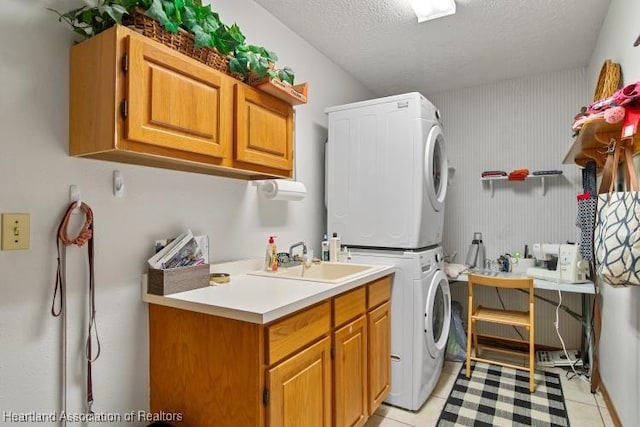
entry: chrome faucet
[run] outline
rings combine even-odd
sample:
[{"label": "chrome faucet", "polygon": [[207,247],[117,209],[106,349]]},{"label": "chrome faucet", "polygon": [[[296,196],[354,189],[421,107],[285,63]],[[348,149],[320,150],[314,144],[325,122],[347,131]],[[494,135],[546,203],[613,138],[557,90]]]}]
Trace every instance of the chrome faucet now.
[{"label": "chrome faucet", "polygon": [[294,249],[300,246],[302,246],[302,257],[303,263],[306,259],[307,251],[307,247],[305,242],[304,241],[300,241],[290,246],[289,251],[290,256],[293,260],[295,258],[293,252]]},{"label": "chrome faucet", "polygon": [[[290,257],[294,260],[302,262],[301,277],[303,277],[306,269],[310,268],[311,264],[310,260],[307,259],[307,253],[308,253],[306,244],[303,240],[299,242],[294,244],[290,246],[289,251]],[[302,256],[294,256],[293,251],[295,248],[301,246],[302,246]]]}]

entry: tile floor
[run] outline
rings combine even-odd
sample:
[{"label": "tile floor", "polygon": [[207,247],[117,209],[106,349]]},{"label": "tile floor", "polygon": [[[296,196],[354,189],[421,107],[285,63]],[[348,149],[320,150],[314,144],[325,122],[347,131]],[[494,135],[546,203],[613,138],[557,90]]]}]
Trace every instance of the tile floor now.
[{"label": "tile floor", "polygon": [[[367,422],[364,427],[405,427],[409,426],[422,427],[435,426],[449,393],[462,366],[462,362],[445,362],[441,377],[432,394],[419,411],[415,412],[405,410],[383,404]],[[581,378],[568,379],[564,370],[557,368],[549,368],[560,375],[571,426],[590,427],[614,427],[600,391],[595,395],[590,393],[590,385]]]}]

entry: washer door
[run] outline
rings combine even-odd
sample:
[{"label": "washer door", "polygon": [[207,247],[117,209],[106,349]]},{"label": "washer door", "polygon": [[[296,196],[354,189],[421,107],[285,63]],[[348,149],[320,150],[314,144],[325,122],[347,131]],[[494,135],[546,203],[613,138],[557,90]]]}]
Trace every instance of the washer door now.
[{"label": "washer door", "polygon": [[426,284],[428,293],[426,301],[424,318],[425,322],[424,329],[426,346],[432,358],[436,358],[445,348],[449,333],[451,313],[451,299],[448,279],[442,270],[436,270],[430,282]]},{"label": "washer door", "polygon": [[424,172],[425,176],[426,190],[432,206],[434,210],[438,212],[443,208],[447,190],[448,172],[448,163],[444,146],[444,138],[441,127],[437,124],[432,126],[428,134],[425,147]]}]

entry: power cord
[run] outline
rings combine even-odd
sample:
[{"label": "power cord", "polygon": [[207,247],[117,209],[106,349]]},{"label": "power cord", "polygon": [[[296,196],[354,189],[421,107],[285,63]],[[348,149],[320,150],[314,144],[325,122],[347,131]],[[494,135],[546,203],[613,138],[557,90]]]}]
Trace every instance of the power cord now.
[{"label": "power cord", "polygon": [[573,361],[570,357],[567,350],[563,339],[559,331],[559,310],[562,304],[562,295],[560,289],[558,288],[559,301],[555,311],[555,320],[554,324],[556,331],[558,337],[561,343],[564,354],[567,359],[574,374],[574,376],[568,378],[570,379],[578,377],[585,381],[585,382],[590,383],[588,376],[584,372],[578,373],[576,370],[574,365],[577,363],[577,360]]}]

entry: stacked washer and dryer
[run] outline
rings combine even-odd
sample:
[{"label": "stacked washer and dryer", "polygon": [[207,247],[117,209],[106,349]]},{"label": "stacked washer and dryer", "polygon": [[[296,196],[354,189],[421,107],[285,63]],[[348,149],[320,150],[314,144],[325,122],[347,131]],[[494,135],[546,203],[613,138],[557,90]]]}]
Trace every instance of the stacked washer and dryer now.
[{"label": "stacked washer and dryer", "polygon": [[391,390],[385,402],[414,411],[419,409],[433,390],[441,373],[450,322],[451,303],[449,285],[443,270],[443,255],[441,246],[444,218],[444,203],[447,189],[448,167],[439,112],[425,97],[418,93],[404,94],[328,108],[329,134],[326,149],[326,198],[329,233],[338,232],[342,243],[351,250],[353,263],[395,265],[391,302]]}]

